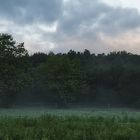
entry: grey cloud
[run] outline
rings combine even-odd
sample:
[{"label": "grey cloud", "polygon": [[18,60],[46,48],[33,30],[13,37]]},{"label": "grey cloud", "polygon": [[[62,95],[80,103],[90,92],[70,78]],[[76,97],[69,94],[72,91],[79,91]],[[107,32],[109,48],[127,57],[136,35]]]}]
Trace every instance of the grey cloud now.
[{"label": "grey cloud", "polygon": [[105,4],[98,0],[70,0],[65,6],[64,13],[62,17],[59,21],[59,32],[60,32],[65,35],[69,36],[73,35],[78,36],[84,36],[85,38],[85,34],[88,37],[92,35],[92,36],[96,36],[97,34],[101,32],[106,34],[115,35],[122,32],[132,30],[137,28],[140,27],[140,16],[137,10],[136,9],[132,9],[122,8],[121,7],[117,8],[112,7]]},{"label": "grey cloud", "polygon": [[21,23],[25,24],[35,22],[46,22],[51,23],[57,20],[61,15],[62,11],[63,1],[61,0],[0,0],[0,17],[3,17],[8,19],[9,20],[14,20],[17,24],[19,21],[20,25]]},{"label": "grey cloud", "polygon": [[101,30],[103,32],[111,34],[115,34],[131,30],[135,29],[140,27],[140,16],[137,10],[135,9],[128,9],[118,8],[114,8],[116,9],[112,9],[112,11],[108,13],[104,13],[106,14],[100,19],[99,24],[100,29],[97,30]]},{"label": "grey cloud", "polygon": [[[63,0],[0,0],[0,20],[4,19],[8,23],[0,28],[5,31],[6,27],[9,32],[14,34],[18,37],[18,31],[21,36],[23,32],[23,37],[28,43],[30,50],[35,50],[33,47],[36,45],[31,42],[41,42],[38,44],[45,46],[46,43],[46,49],[50,48],[46,42],[54,43],[57,47],[53,49],[57,51],[60,50],[64,51],[70,49],[81,50],[86,47],[92,50],[100,52],[111,49],[111,46],[109,49],[100,36],[100,35],[107,36],[117,37],[122,34],[130,31],[137,30],[140,26],[140,15],[137,9],[124,8],[120,7],[115,8],[108,5],[104,3],[99,0],[68,0],[67,2],[63,2]],[[56,31],[50,33],[45,30],[39,29],[38,25],[44,24],[46,27],[48,24],[52,25],[56,22],[58,25]],[[26,38],[28,35],[28,31],[32,37],[29,40]],[[9,21],[13,21],[14,22],[11,26]],[[28,29],[25,29],[27,25]],[[91,46],[95,46],[94,48]]]},{"label": "grey cloud", "polygon": [[59,29],[66,33],[72,34],[79,31],[80,30],[80,26],[84,25],[86,26],[90,26],[92,24],[96,24],[97,21],[100,16],[104,13],[110,11],[111,8],[103,4],[96,0],[91,1],[83,0],[70,0],[65,6],[63,17],[60,20]]},{"label": "grey cloud", "polygon": [[0,17],[4,17],[8,20],[13,20],[15,23],[30,24],[38,22],[52,23],[56,21],[58,22],[58,31],[59,35],[69,36],[73,35],[78,36],[96,36],[96,34],[100,33],[100,32],[108,34],[115,34],[140,27],[140,16],[137,10],[135,9],[115,8],[107,5],[99,0],[68,0],[70,1],[64,3],[63,0],[0,0],[1,5],[0,6]]}]

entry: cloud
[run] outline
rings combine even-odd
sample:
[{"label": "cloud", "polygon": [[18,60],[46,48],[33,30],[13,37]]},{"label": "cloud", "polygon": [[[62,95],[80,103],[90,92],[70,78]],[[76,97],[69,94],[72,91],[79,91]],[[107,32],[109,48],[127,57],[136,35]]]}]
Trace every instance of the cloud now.
[{"label": "cloud", "polygon": [[[138,44],[140,44],[139,38],[140,30],[140,15],[137,9],[132,8],[116,7],[110,6],[100,0],[6,0],[4,1],[0,0],[1,3],[0,8],[0,32],[7,32],[13,34],[15,38],[19,41],[24,42],[30,52],[43,51],[48,51],[52,50],[55,52],[65,52],[71,49],[75,50],[80,51],[84,50],[85,48],[91,50],[92,52],[99,53],[105,52],[106,53],[115,50],[126,50],[134,52],[133,49],[140,53],[140,49],[138,48]],[[138,35],[134,37],[135,34]]]},{"label": "cloud", "polygon": [[9,20],[13,20],[17,23],[23,24],[21,23],[28,24],[35,22],[46,22],[51,23],[57,20],[61,15],[62,11],[63,1],[61,0],[0,0],[0,16]]},{"label": "cloud", "polygon": [[87,37],[92,35],[96,36],[99,32],[105,33],[106,34],[115,35],[122,32],[135,29],[139,27],[140,27],[140,16],[137,10],[136,9],[132,9],[117,7],[117,8],[109,6],[105,4],[98,0],[72,0],[66,3],[65,6],[63,14],[59,22],[59,31],[66,35],[87,36]]}]

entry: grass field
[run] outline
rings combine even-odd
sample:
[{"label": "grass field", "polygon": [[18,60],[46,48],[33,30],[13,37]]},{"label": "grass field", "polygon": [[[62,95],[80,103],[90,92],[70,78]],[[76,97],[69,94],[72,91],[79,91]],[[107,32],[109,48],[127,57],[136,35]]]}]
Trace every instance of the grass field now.
[{"label": "grass field", "polygon": [[122,118],[116,117],[109,118],[97,117],[71,117],[65,117],[46,115],[48,116],[44,116],[36,118],[25,118],[5,117],[1,117],[0,122],[0,139],[3,140],[139,140],[140,138],[140,119],[134,119],[126,117]]},{"label": "grass field", "polygon": [[140,140],[140,112],[135,110],[121,109],[87,109],[67,109],[63,110],[57,109],[35,108],[18,108],[14,109],[0,109],[0,140]]}]

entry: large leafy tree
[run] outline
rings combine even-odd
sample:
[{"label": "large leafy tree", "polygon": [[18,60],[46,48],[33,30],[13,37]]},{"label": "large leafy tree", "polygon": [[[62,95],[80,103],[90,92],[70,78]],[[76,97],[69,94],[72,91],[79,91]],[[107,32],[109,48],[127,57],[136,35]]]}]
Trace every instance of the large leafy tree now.
[{"label": "large leafy tree", "polygon": [[3,59],[7,58],[6,59],[9,57],[19,57],[24,56],[28,54],[26,49],[24,47],[24,43],[21,43],[17,44],[16,41],[14,41],[12,36],[8,34],[0,34],[0,58],[5,58]]},{"label": "large leafy tree", "polygon": [[28,54],[27,50],[24,47],[24,43],[17,44],[16,41],[14,41],[12,36],[8,34],[0,34],[0,93],[2,101],[4,101],[4,104],[8,104],[9,101],[14,99],[11,99],[16,97],[14,96],[23,86],[26,78],[24,72],[26,66],[27,68],[27,62],[25,65],[25,59],[24,59]]},{"label": "large leafy tree", "polygon": [[44,77],[42,77],[46,87],[55,95],[58,100],[59,105],[61,105],[66,106],[68,103],[73,102],[77,100],[80,95],[81,97],[83,93],[84,95],[84,89],[85,91],[86,87],[85,75],[83,71],[79,60],[77,59],[70,60],[68,57],[64,56],[53,56],[48,59],[47,63],[42,64],[39,68],[39,73]]}]

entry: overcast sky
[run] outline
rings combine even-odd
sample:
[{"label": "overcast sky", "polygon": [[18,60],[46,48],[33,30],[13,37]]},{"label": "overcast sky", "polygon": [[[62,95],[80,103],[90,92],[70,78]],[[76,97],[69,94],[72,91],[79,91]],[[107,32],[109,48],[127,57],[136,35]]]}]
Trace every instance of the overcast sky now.
[{"label": "overcast sky", "polygon": [[0,0],[0,33],[7,33],[12,34],[15,39],[19,42],[25,42],[26,49],[28,49],[30,53],[38,52],[47,52],[51,51],[58,52],[66,52],[72,49],[78,51],[83,51],[84,49],[88,49],[94,53],[107,53],[113,51],[125,50],[129,52],[140,54],[140,0]]}]

